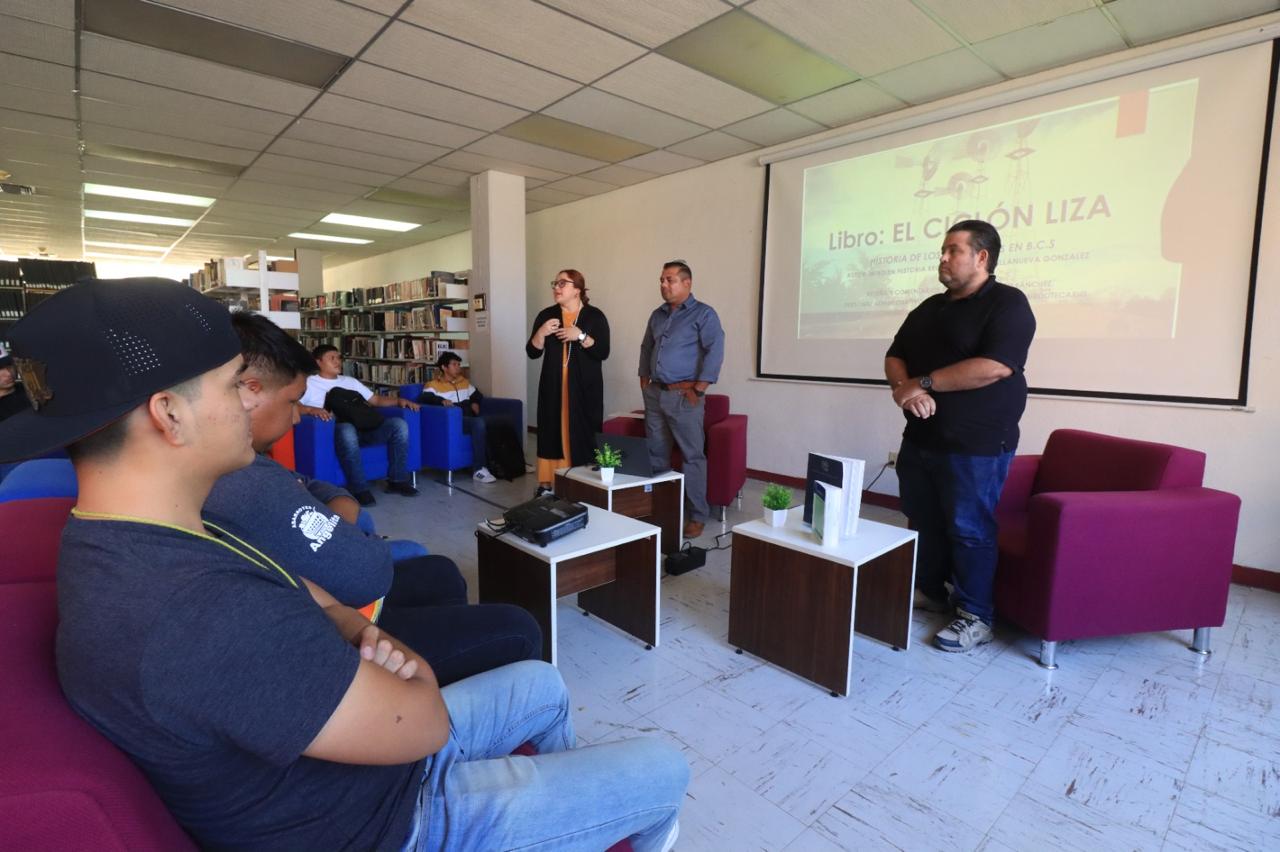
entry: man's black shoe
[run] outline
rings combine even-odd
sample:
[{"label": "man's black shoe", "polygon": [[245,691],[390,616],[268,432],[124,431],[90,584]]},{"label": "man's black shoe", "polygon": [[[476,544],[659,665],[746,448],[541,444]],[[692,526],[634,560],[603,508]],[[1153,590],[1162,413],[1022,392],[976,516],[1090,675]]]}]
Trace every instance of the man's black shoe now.
[{"label": "man's black shoe", "polygon": [[354,494],[355,498],[361,506],[370,506],[376,504],[376,500],[373,494],[368,489]]},{"label": "man's black shoe", "polygon": [[409,481],[400,482],[388,481],[387,488],[389,492],[397,493],[403,496],[415,496],[419,494],[419,490],[412,485]]}]

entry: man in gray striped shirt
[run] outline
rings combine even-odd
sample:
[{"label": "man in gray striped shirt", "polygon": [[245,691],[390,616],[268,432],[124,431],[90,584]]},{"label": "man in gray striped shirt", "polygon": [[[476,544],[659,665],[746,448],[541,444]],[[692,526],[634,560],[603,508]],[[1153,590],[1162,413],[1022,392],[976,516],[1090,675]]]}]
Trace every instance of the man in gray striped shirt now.
[{"label": "man in gray striped shirt", "polygon": [[717,381],[724,355],[724,333],[715,309],[692,296],[692,270],[682,259],[665,263],[659,281],[664,304],[651,313],[641,344],[638,372],[644,402],[646,434],[651,463],[656,471],[669,468],[673,440],[683,457],[686,522],[683,532],[687,539],[701,535],[709,512],[706,496],[706,469],[703,398],[708,387]]}]

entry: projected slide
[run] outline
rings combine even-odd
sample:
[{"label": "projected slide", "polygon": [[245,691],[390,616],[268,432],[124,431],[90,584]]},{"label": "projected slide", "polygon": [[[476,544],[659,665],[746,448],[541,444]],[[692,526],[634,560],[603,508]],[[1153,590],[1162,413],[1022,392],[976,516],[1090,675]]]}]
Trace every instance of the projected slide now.
[{"label": "projected slide", "polygon": [[1266,225],[1258,218],[1273,78],[1271,42],[1231,49],[1151,67],[1020,98],[1015,92],[975,95],[986,107],[965,112],[963,100],[939,107],[935,116],[916,108],[854,130],[845,144],[826,148],[821,140],[769,163],[759,325],[758,375],[767,378],[883,383],[884,351],[910,309],[943,290],[936,272],[946,228],[964,218],[982,219],[995,225],[1004,240],[996,277],[1026,292],[1039,327],[1025,367],[1029,386],[1046,393],[1233,405],[1245,401],[1246,351],[1255,274],[1255,242]]},{"label": "projected slide", "polygon": [[1004,245],[996,274],[1026,291],[1037,313],[1039,337],[1170,338],[1175,330],[1181,268],[1162,254],[1161,214],[1175,182],[1190,159],[1199,80],[1191,79],[809,168],[804,173],[801,268],[797,335],[801,338],[890,338],[908,311],[938,289],[938,251],[948,226],[965,218],[985,219],[999,229]]}]

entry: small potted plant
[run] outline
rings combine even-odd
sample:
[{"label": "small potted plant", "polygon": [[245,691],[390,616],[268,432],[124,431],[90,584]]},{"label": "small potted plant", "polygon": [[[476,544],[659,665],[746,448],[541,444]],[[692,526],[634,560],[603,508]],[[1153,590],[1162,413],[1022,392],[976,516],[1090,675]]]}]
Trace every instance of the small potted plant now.
[{"label": "small potted plant", "polygon": [[787,513],[792,501],[792,492],[786,487],[776,484],[771,484],[765,487],[762,497],[762,504],[764,508],[764,518],[771,526],[780,527],[785,526]]},{"label": "small potted plant", "polygon": [[595,450],[594,459],[599,468],[602,482],[607,484],[612,482],[616,468],[622,465],[622,456],[621,452],[613,448],[606,442],[599,448]]}]

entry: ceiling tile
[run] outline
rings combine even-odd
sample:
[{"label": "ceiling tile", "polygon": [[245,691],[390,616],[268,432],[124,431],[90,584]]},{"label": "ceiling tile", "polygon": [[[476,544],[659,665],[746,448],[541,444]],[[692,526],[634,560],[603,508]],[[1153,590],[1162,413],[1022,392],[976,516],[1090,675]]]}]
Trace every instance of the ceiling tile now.
[{"label": "ceiling tile", "polygon": [[256,155],[256,151],[163,135],[153,132],[142,131],[84,122],[82,126],[84,140],[90,145],[97,144],[130,147],[145,151],[150,151],[209,160],[215,162],[242,165],[252,162]]},{"label": "ceiling tile", "polygon": [[352,65],[329,90],[334,93],[464,125],[494,131],[529,114],[524,110],[364,62],[357,62]]},{"label": "ceiling tile", "polygon": [[[70,66],[75,65],[75,36],[74,31],[52,25],[0,14],[0,31],[3,35],[2,49],[7,53],[20,55]],[[0,12],[8,8],[0,4]]]},{"label": "ceiling tile", "polygon": [[541,179],[547,181],[555,180],[567,176],[563,173],[531,165],[466,151],[455,151],[441,158],[436,164],[467,171],[473,174],[491,170]]},{"label": "ceiling tile", "polygon": [[114,176],[145,179],[152,182],[169,181],[188,188],[179,191],[202,195],[216,194],[209,191],[227,187],[234,181],[234,177],[175,168],[101,157],[86,154],[82,160],[86,175],[102,178],[95,182],[114,183]]},{"label": "ceiling tile", "polygon": [[789,105],[789,109],[832,127],[888,112],[905,106],[904,102],[878,88],[874,84],[864,81],[859,81]]},{"label": "ceiling tile", "polygon": [[61,94],[69,94],[75,89],[75,73],[72,67],[4,53],[0,53],[0,79],[5,85]]},{"label": "ceiling tile", "polygon": [[759,145],[719,131],[714,131],[669,147],[670,151],[708,161],[714,161],[756,149]]},{"label": "ceiling tile", "polygon": [[388,185],[391,188],[430,197],[458,200],[469,200],[469,186],[450,186],[429,181],[412,178],[402,178]]},{"label": "ceiling tile", "polygon": [[865,78],[957,47],[956,40],[912,3],[895,0],[860,0],[856,4],[844,0],[759,0],[746,8],[751,13],[804,44],[825,54]]},{"label": "ceiling tile", "polygon": [[290,0],[286,2],[262,2],[258,0],[163,0],[163,5],[194,12],[206,17],[287,39],[320,47],[349,56],[354,55],[373,37],[386,20],[385,16],[334,0]]},{"label": "ceiling tile", "polygon": [[391,25],[362,56],[363,60],[505,103],[536,111],[580,87],[576,82],[402,22]]},{"label": "ceiling tile", "polygon": [[1044,23],[1075,12],[1095,8],[1094,0],[928,0],[927,6],[951,28],[970,43],[983,41],[996,36]]},{"label": "ceiling tile", "polygon": [[1270,0],[1216,0],[1212,2],[1202,2],[1158,0],[1112,0],[1105,6],[1134,44],[1145,44],[1182,34],[1274,11],[1280,7],[1280,3]]},{"label": "ceiling tile", "polygon": [[21,111],[73,120],[76,116],[74,95],[70,92],[62,93],[54,93],[0,83],[0,109]]},{"label": "ceiling tile", "polygon": [[37,135],[41,137],[52,136],[78,138],[78,133],[74,121],[48,116],[42,116],[27,112],[19,112],[14,110],[0,109],[0,128]]},{"label": "ceiling tile", "polygon": [[543,186],[528,191],[526,194],[527,199],[554,204],[558,204],[567,203],[581,199],[583,196],[579,194],[558,190],[548,188],[547,186]]},{"label": "ceiling tile", "polygon": [[193,122],[198,124],[214,122],[243,129],[274,134],[284,129],[293,120],[289,115],[236,104],[90,71],[82,71],[80,77],[82,97],[160,110],[175,115],[189,116]]},{"label": "ceiling tile", "polygon": [[[285,172],[319,178],[332,178],[358,185],[379,186],[397,178],[392,174],[353,168],[350,164],[322,162],[315,160],[269,153],[264,153],[254,164],[274,171]],[[334,159],[349,156],[350,152],[333,149],[328,149],[334,151]]]},{"label": "ceiling tile", "polygon": [[659,48],[660,54],[777,104],[785,104],[854,81],[857,75],[743,11],[737,10],[711,21]]},{"label": "ceiling tile", "polygon": [[148,132],[256,151],[262,150],[273,140],[273,135],[210,123],[196,124],[181,116],[175,116],[155,110],[104,102],[86,98],[81,101],[81,118],[87,122]]},{"label": "ceiling tile", "polygon": [[618,189],[616,185],[579,176],[574,176],[545,185],[546,188],[575,194],[581,196],[588,196],[601,194]]},{"label": "ceiling tile", "polygon": [[705,132],[706,127],[588,86],[547,108],[544,112],[556,118],[604,131],[656,147],[663,147]]},{"label": "ceiling tile", "polygon": [[421,167],[411,173],[409,177],[453,187],[469,187],[471,172],[451,169],[432,164]]},{"label": "ceiling tile", "polygon": [[486,0],[482,3],[459,3],[454,0],[416,0],[403,14],[401,19],[511,58],[584,82],[589,82],[645,53],[643,48],[596,27],[530,0]]},{"label": "ceiling tile", "polygon": [[604,161],[594,159],[519,140],[498,136],[490,136],[467,147],[465,151],[527,164],[568,174],[578,173],[606,165]]},{"label": "ceiling tile", "polygon": [[[659,174],[669,174],[704,164],[703,161],[663,150],[658,150],[618,164],[623,167]],[[604,169],[584,176],[607,179],[601,176]]]},{"label": "ceiling tile", "polygon": [[352,4],[389,16],[395,14],[404,4],[404,0],[349,0]]},{"label": "ceiling tile", "polygon": [[541,114],[534,114],[500,131],[500,135],[550,147],[607,162],[617,161],[652,150],[652,146]]},{"label": "ceiling tile", "polygon": [[595,83],[599,88],[688,119],[719,126],[766,111],[772,107],[771,103],[664,57],[651,54]]},{"label": "ceiling tile", "polygon": [[1025,75],[1126,48],[1125,42],[1100,10],[1090,9],[1003,35],[973,46],[974,50],[999,71],[1009,77]]},{"label": "ceiling tile", "polygon": [[75,0],[5,0],[3,7],[5,14],[28,20],[52,25],[71,30],[75,29]]},{"label": "ceiling tile", "polygon": [[631,0],[545,0],[545,2],[573,15],[650,47],[656,47],[695,27],[727,11],[727,7],[718,0],[647,0],[643,4]]},{"label": "ceiling tile", "polygon": [[823,131],[825,127],[807,118],[795,114],[786,109],[779,109],[724,127],[725,131],[765,146],[777,144],[803,136]]},{"label": "ceiling tile", "polygon": [[270,203],[288,206],[296,206],[321,209],[332,211],[356,198],[353,194],[328,192],[241,179],[223,194],[222,198],[229,200]]},{"label": "ceiling tile", "polygon": [[220,200],[213,206],[209,215],[203,224],[213,221],[246,220],[269,222],[277,220],[293,223],[301,219],[315,221],[328,212],[324,207],[303,209],[285,206],[281,203],[271,204],[264,204],[242,201]]},{"label": "ceiling tile", "polygon": [[882,89],[908,103],[919,104],[979,88],[1001,81],[1003,77],[965,49],[958,49],[878,75],[873,81]]},{"label": "ceiling tile", "polygon": [[363,169],[401,177],[419,165],[419,163],[295,139],[280,138],[268,149],[268,153],[278,154]]},{"label": "ceiling tile", "polygon": [[[246,180],[263,182],[340,194],[346,194],[353,197],[364,195],[382,184],[367,185],[338,179],[338,175],[323,177],[267,168],[256,163],[242,173],[241,179]],[[344,178],[349,177],[345,172],[340,176]]]},{"label": "ceiling tile", "polygon": [[81,37],[81,64],[83,68],[142,82],[296,116],[318,94],[319,90],[204,60],[86,32]]},{"label": "ceiling tile", "polygon": [[[442,217],[440,211],[428,208],[392,203],[385,203],[370,199],[362,198],[351,202],[335,211],[351,215],[388,219],[425,225],[437,221]],[[418,229],[403,234],[416,236]],[[364,229],[356,228],[353,232],[362,230],[367,232],[374,229]],[[332,226],[340,228],[351,228],[354,226]],[[346,230],[335,231],[335,233],[346,234]],[[388,235],[387,231],[382,231],[382,235]],[[411,241],[416,242],[411,236]]]},{"label": "ceiling tile", "polygon": [[307,118],[360,129],[364,129],[443,146],[449,149],[463,146],[485,135],[483,131],[454,124],[388,107],[326,93],[306,113]]},{"label": "ceiling tile", "polygon": [[300,119],[285,132],[284,137],[388,156],[407,161],[424,162],[435,158],[446,150],[440,146],[363,130],[306,119]]}]

